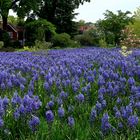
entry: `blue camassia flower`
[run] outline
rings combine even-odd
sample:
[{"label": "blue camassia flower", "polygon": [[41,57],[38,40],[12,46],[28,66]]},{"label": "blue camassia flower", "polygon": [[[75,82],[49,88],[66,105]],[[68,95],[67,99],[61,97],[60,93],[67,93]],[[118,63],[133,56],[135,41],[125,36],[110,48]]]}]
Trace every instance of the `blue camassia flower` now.
[{"label": "blue camassia flower", "polygon": [[138,124],[138,120],[139,122],[138,116],[134,115],[130,116],[129,115],[128,121],[127,119],[128,125],[130,128],[135,128]]},{"label": "blue camassia flower", "polygon": [[104,134],[108,133],[111,128],[111,124],[109,122],[109,118],[108,113],[104,113],[101,121],[101,129],[103,133]]},{"label": "blue camassia flower", "polygon": [[58,115],[60,118],[64,117],[65,113],[65,112],[64,108],[60,107],[58,109]]},{"label": "blue camassia flower", "polygon": [[32,116],[32,117],[29,121],[29,126],[32,131],[34,131],[38,128],[37,127],[40,123],[40,119],[36,116]]},{"label": "blue camassia flower", "polygon": [[52,111],[50,110],[48,110],[48,112],[47,110],[45,114],[47,122],[50,123],[54,121],[54,115]]},{"label": "blue camassia flower", "polygon": [[71,127],[73,127],[75,123],[74,118],[71,116],[69,116],[68,119],[68,125]]}]

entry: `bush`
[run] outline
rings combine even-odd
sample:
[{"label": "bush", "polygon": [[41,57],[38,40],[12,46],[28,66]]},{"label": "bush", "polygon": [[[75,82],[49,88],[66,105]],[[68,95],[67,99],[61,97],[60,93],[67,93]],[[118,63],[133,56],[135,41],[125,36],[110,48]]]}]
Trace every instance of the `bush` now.
[{"label": "bush", "polygon": [[86,46],[97,46],[99,43],[100,38],[99,34],[95,29],[95,32],[92,28],[92,30],[87,31],[80,35],[77,35],[73,38],[81,44],[81,45]]},{"label": "bush", "polygon": [[103,39],[99,40],[99,46],[103,48],[107,48],[108,46],[105,40],[106,39]]},{"label": "bush", "polygon": [[4,43],[4,47],[8,47],[11,46],[10,38],[9,34],[5,31],[2,33],[2,39],[1,39]]},{"label": "bush", "polygon": [[54,47],[58,46],[57,47],[59,46],[61,48],[65,48],[70,47],[74,48],[75,47],[79,47],[79,43],[76,41],[71,40],[70,35],[66,33],[60,33],[62,34],[57,34],[52,37],[53,48]]},{"label": "bush", "polygon": [[33,52],[44,50],[43,51],[49,50],[47,49],[51,48],[52,44],[51,42],[42,41],[36,40],[34,45],[32,46],[25,45],[22,49],[17,49],[16,51],[20,52],[24,51],[28,51]]},{"label": "bush", "polygon": [[51,42],[42,41],[36,40],[35,43],[36,44],[32,47],[36,50],[42,50],[40,49],[45,50],[47,50],[45,49],[51,48],[52,44]]},{"label": "bush", "polygon": [[44,19],[37,19],[39,20],[30,21],[32,22],[27,22],[25,28],[26,26],[26,38],[27,44],[25,45],[31,46],[32,46],[32,44],[36,41],[34,40],[45,41],[43,40],[47,41],[50,41],[51,37],[55,34],[56,34],[55,30],[56,30],[55,26],[50,22]]},{"label": "bush", "polygon": [[112,48],[117,47],[113,44],[108,44],[108,48]]},{"label": "bush", "polygon": [[0,49],[0,52],[14,52],[15,50],[15,48],[9,47],[4,48],[4,47]]},{"label": "bush", "polygon": [[86,35],[82,34],[84,35],[79,35],[75,36],[75,40],[79,42],[81,45],[86,46],[90,46],[95,45],[94,42],[93,38],[91,36],[87,35]]},{"label": "bush", "polygon": [[52,39],[53,46],[67,47],[70,46],[71,43],[69,42],[71,42],[70,35],[67,34],[67,33],[64,33],[60,34],[56,34]]},{"label": "bush", "polygon": [[121,37],[122,41],[121,39],[120,42],[121,46],[125,46],[129,48],[140,48],[140,39],[137,35],[133,33],[133,29],[132,29],[129,27],[128,27],[123,30],[122,31]]},{"label": "bush", "polygon": [[11,44],[12,47],[15,48],[20,48],[21,46],[20,42],[17,40],[15,42],[14,40]]},{"label": "bush", "polygon": [[73,48],[77,48],[81,46],[79,42],[72,40],[71,39],[71,43],[70,47]]},{"label": "bush", "polygon": [[0,49],[3,48],[4,44],[4,42],[2,41],[0,41]]}]

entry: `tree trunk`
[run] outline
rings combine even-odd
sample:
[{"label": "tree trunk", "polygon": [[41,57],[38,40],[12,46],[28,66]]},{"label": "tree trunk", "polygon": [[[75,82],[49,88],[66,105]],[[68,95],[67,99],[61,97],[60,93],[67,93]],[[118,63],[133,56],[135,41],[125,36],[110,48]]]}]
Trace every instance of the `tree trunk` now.
[{"label": "tree trunk", "polygon": [[[47,20],[53,23],[54,25],[55,23],[55,18],[56,10],[58,2],[58,0],[53,0],[52,2],[52,6],[50,10],[49,12],[48,10],[48,16]],[[46,9],[48,7],[46,4]]]},{"label": "tree trunk", "polygon": [[3,16],[2,15],[3,26],[3,30],[5,30],[6,32],[7,28],[7,17]]}]

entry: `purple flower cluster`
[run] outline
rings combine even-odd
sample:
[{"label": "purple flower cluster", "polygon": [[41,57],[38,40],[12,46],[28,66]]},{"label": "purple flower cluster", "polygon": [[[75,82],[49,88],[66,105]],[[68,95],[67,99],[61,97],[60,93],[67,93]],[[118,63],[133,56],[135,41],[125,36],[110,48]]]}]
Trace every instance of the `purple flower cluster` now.
[{"label": "purple flower cluster", "polygon": [[46,120],[49,124],[50,123],[54,121],[54,115],[52,111],[50,110],[48,110],[45,115],[46,115]]},{"label": "purple flower cluster", "polygon": [[101,123],[101,129],[103,133],[108,133],[111,128],[111,124],[109,122],[109,117],[107,113],[105,113],[102,118]]},{"label": "purple flower cluster", "polygon": [[29,126],[32,131],[35,131],[37,126],[40,124],[40,121],[38,117],[34,116],[33,115],[30,121],[29,119]]},{"label": "purple flower cluster", "polygon": [[0,129],[6,124],[3,120],[7,120],[6,116],[14,116],[15,122],[25,119],[32,131],[36,130],[40,123],[40,117],[44,117],[48,125],[52,124],[56,119],[63,120],[67,120],[67,124],[71,127],[75,125],[75,121],[80,123],[81,118],[87,118],[83,122],[89,119],[93,126],[100,128],[104,135],[111,131],[116,132],[114,128],[118,129],[119,133],[123,132],[128,129],[132,129],[134,132],[139,123],[140,111],[140,58],[140,51],[136,49],[131,55],[124,57],[119,53],[118,49],[113,49],[111,50],[99,48],[84,48],[80,49],[60,50],[53,50],[49,51],[47,56],[44,52],[37,53],[23,52],[5,53],[1,53],[0,58]]},{"label": "purple flower cluster", "polygon": [[4,122],[3,119],[6,113],[9,102],[9,99],[7,97],[1,98],[0,96],[0,127],[4,126]]},{"label": "purple flower cluster", "polygon": [[13,106],[15,110],[14,115],[15,120],[19,119],[20,115],[22,117],[28,115],[30,115],[40,109],[40,108],[42,104],[38,96],[34,96],[30,97],[29,95],[25,95],[22,99],[16,92],[11,100]]}]

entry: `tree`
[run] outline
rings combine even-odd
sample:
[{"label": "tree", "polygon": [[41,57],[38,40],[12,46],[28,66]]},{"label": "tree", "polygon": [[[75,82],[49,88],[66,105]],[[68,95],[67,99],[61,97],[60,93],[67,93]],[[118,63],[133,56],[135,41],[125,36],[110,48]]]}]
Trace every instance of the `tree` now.
[{"label": "tree", "polygon": [[138,7],[136,11],[134,13],[134,18],[138,20],[140,20],[140,7]]},{"label": "tree", "polygon": [[0,0],[0,15],[2,16],[3,26],[3,30],[6,30],[7,28],[7,20],[9,12],[9,8],[10,10],[13,3],[12,4],[12,0]]},{"label": "tree", "polygon": [[122,12],[120,9],[117,14],[115,14],[112,12],[108,10],[107,9],[106,13],[104,13],[105,18],[102,20],[97,21],[96,26],[96,27],[104,33],[106,42],[109,44],[118,44],[119,46],[120,42],[121,32],[129,23],[133,21],[133,17],[132,16],[130,17],[131,12],[127,11],[126,12]]},{"label": "tree", "polygon": [[37,40],[42,41],[48,40],[47,41],[51,38],[51,36],[55,34],[55,30],[56,30],[55,26],[51,23],[44,19],[37,19],[39,20],[34,20],[30,21],[32,20],[26,22],[26,36],[27,42],[34,43],[36,39]]},{"label": "tree", "polygon": [[46,19],[55,25],[57,29],[57,32],[62,33],[62,32],[66,32],[70,34],[75,30],[77,26],[76,25],[74,21],[72,21],[74,18],[76,14],[75,12],[74,14],[74,10],[79,7],[80,4],[82,4],[87,1],[88,2],[90,2],[90,0],[43,0],[43,1],[40,6],[40,10],[36,12],[37,16],[41,18]]},{"label": "tree", "polygon": [[80,26],[84,26],[86,24],[85,20],[79,20],[78,24],[79,28]]},{"label": "tree", "polygon": [[9,17],[8,15],[8,22],[12,24],[17,25],[18,21],[18,18],[10,15]]},{"label": "tree", "polygon": [[128,27],[132,29],[134,34],[136,34],[140,39],[140,7],[138,8],[137,9],[134,13],[134,19],[133,24],[129,24],[129,26]]},{"label": "tree", "polygon": [[3,26],[3,30],[6,30],[7,28],[7,21],[9,13],[10,8],[11,9],[15,10],[20,17],[26,17],[24,16],[28,14],[32,11],[30,10],[34,10],[38,8],[38,5],[36,4],[40,3],[40,0],[23,0],[25,1],[21,0],[0,0],[0,15],[2,16]]},{"label": "tree", "polygon": [[122,36],[123,40],[121,40],[121,46],[125,46],[129,48],[133,47],[137,47],[135,48],[140,47],[140,38],[134,33],[133,28],[132,28],[129,26],[127,27],[123,30],[122,31]]}]

